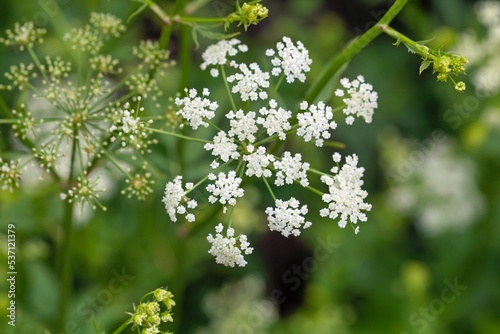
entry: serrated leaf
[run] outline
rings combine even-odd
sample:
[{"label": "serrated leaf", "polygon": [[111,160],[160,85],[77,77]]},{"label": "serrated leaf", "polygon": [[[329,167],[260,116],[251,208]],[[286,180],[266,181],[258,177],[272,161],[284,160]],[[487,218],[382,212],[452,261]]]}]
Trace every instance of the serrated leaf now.
[{"label": "serrated leaf", "polygon": [[406,43],[404,43],[408,50],[408,52],[415,54],[418,53],[418,50],[411,45],[410,45]]},{"label": "serrated leaf", "polygon": [[433,61],[428,60],[424,60],[420,66],[419,69],[419,74],[420,74],[429,67],[432,62]]},{"label": "serrated leaf", "polygon": [[425,45],[432,41],[433,40],[435,39],[433,38],[429,39],[420,41],[416,41],[417,44]]}]

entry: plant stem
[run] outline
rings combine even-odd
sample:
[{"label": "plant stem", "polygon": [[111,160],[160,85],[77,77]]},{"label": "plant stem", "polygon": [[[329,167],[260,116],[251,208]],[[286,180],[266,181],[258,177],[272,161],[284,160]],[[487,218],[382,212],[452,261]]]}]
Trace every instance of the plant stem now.
[{"label": "plant stem", "polygon": [[226,73],[225,72],[224,65],[221,65],[220,67],[223,80],[229,97],[231,104],[232,107],[235,112],[237,111],[236,105],[235,103],[232,95],[231,90],[227,81]]},{"label": "plant stem", "polygon": [[183,139],[200,142],[205,143],[211,143],[211,141],[203,139],[198,138],[190,137],[172,132],[160,130],[158,129],[146,127],[145,130],[162,134],[169,135]]},{"label": "plant stem", "polygon": [[433,60],[437,60],[438,57],[432,54],[427,46],[418,43],[414,41],[408,37],[392,28],[385,24],[378,24],[380,31],[397,40],[396,44],[400,44],[398,43],[401,42],[414,51],[423,57],[432,59]]},{"label": "plant stem", "polygon": [[171,24],[171,20],[168,14],[159,6],[154,2],[150,0],[146,0],[146,3],[150,8],[162,21],[165,25],[169,25]]},{"label": "plant stem", "polygon": [[[72,251],[71,247],[72,243],[73,207],[73,203],[66,201],[64,205],[64,212],[62,226],[62,240],[60,245],[58,257],[59,261],[60,281],[60,288],[59,317],[57,326],[58,332],[63,332],[65,329],[65,325],[69,299],[71,290],[72,273],[71,262]],[[78,132],[74,125],[73,134],[73,140],[71,152],[71,157],[69,174],[67,182],[63,187],[70,188],[73,182],[74,176],[74,167],[77,150]]]},{"label": "plant stem", "polygon": [[126,328],[130,325],[130,320],[127,320],[114,331],[113,330],[112,334],[118,334],[120,333]]},{"label": "plant stem", "polygon": [[181,23],[186,22],[205,23],[221,23],[226,21],[226,18],[217,18],[197,17],[177,16],[175,18],[174,16],[174,21]]},{"label": "plant stem", "polygon": [[306,95],[306,101],[309,103],[313,103],[322,91],[327,85],[330,80],[341,67],[348,62],[360,51],[379,35],[381,34],[380,25],[388,25],[406,4],[409,0],[396,0],[394,4],[389,9],[381,19],[372,27],[362,35],[351,42],[341,51],[332,58],[326,69],[313,84]]}]

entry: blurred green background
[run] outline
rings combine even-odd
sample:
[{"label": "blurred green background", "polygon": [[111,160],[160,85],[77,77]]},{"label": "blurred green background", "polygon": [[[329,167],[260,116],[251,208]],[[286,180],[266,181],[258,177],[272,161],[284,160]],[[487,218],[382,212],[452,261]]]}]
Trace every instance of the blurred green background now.
[{"label": "blurred green background", "polygon": [[[156,180],[154,195],[144,202],[126,199],[116,191],[104,200],[109,211],[93,213],[75,226],[73,263],[74,279],[66,333],[93,333],[89,317],[95,317],[107,333],[123,322],[144,293],[166,285],[175,294],[174,323],[170,328],[177,333],[277,333],[500,333],[500,91],[486,96],[475,89],[470,80],[486,60],[479,60],[468,69],[466,93],[456,93],[451,84],[437,83],[430,71],[418,74],[420,58],[407,52],[404,46],[395,47],[389,36],[380,36],[352,60],[344,75],[352,78],[361,73],[379,94],[379,106],[371,125],[357,121],[352,127],[340,123],[333,138],[346,144],[343,154],[357,153],[365,170],[365,187],[373,207],[358,236],[317,215],[320,203],[308,202],[312,226],[299,237],[286,239],[277,233],[267,231],[264,210],[270,201],[261,185],[250,185],[236,211],[235,228],[248,235],[256,250],[245,268],[227,268],[217,265],[208,252],[206,236],[217,222],[228,219],[219,215],[187,236],[184,225],[168,221],[161,199],[166,180]],[[0,333],[43,333],[51,329],[57,316],[58,281],[54,266],[54,248],[62,207],[57,186],[44,182],[40,185],[26,184],[16,193],[0,192],[0,221],[3,234],[9,222],[17,225],[17,325],[14,332],[6,323],[7,295],[5,273],[7,241],[4,233],[1,237]],[[295,84],[282,91],[283,96],[301,96],[331,57],[351,39],[373,25],[389,6],[388,1],[294,1],[263,1],[270,11],[268,18],[239,37],[250,46],[249,59],[260,55],[284,36],[304,42],[314,62],[306,85]],[[91,11],[109,12],[125,20],[139,5],[130,1],[107,1],[44,0],[38,1],[4,1],[0,15],[2,32],[16,21],[33,20],[50,31],[43,49],[48,54],[67,54],[61,36],[69,26],[85,24]],[[482,39],[489,31],[476,20],[475,2],[460,0],[410,1],[392,25],[415,40],[433,39],[430,43],[448,49],[459,43],[461,33],[471,29]],[[153,156],[154,164],[171,179],[178,171],[180,157],[186,166],[208,166],[186,170],[192,180],[205,173],[212,158],[202,155],[202,148],[186,151],[174,142],[162,139]],[[200,37],[201,46],[171,70],[163,85],[165,98],[173,95],[185,86],[203,88],[211,78],[199,69],[201,51],[212,42]],[[161,24],[151,11],[144,11],[127,25],[127,33],[110,48],[124,60],[139,39],[154,39],[160,36]],[[329,170],[333,150],[315,150],[299,141],[292,143],[293,151],[302,152],[319,170]],[[212,1],[196,14],[202,16],[228,15],[233,4],[230,0]],[[0,73],[25,56],[4,46],[0,50]],[[0,156],[9,157],[6,152],[17,148],[8,127],[1,125]],[[191,38],[188,29],[175,29],[170,49],[174,59],[178,58],[179,40]],[[110,290],[110,281],[120,275],[123,285]],[[217,82],[212,96],[223,97],[224,87]],[[2,91],[5,100],[12,105],[16,94]],[[172,9],[173,1],[157,1],[165,9]],[[188,76],[181,76],[183,66],[192,68]],[[305,201],[308,193],[293,193]],[[119,188],[124,181],[113,179]]]}]

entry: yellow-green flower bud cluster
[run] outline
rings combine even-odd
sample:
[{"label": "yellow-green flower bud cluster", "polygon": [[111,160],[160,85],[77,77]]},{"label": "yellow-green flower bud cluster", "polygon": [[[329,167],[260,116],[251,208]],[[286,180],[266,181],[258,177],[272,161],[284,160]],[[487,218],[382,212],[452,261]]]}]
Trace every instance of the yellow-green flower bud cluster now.
[{"label": "yellow-green flower bud cluster", "polygon": [[145,295],[145,297],[152,294],[155,300],[151,301],[142,302],[135,308],[135,312],[131,316],[130,322],[133,330],[139,328],[140,333],[170,333],[161,331],[159,327],[162,323],[173,322],[172,311],[171,313],[172,308],[175,304],[172,293],[166,289],[163,288],[159,288]]},{"label": "yellow-green flower bud cluster", "polygon": [[441,82],[446,82],[450,78],[455,85],[455,90],[460,91],[464,91],[466,87],[464,81],[455,82],[451,77],[451,75],[456,75],[460,74],[465,73],[465,64],[468,63],[468,59],[461,55],[444,54],[444,55],[437,56],[433,63],[433,72],[437,74],[437,80]]},{"label": "yellow-green flower bud cluster", "polygon": [[237,26],[243,25],[246,31],[251,24],[255,25],[257,24],[268,16],[268,9],[259,3],[260,0],[244,3],[241,7],[237,1],[236,7],[236,11],[230,14],[227,18],[225,24],[225,29],[227,29],[231,23],[235,22],[239,22]]}]

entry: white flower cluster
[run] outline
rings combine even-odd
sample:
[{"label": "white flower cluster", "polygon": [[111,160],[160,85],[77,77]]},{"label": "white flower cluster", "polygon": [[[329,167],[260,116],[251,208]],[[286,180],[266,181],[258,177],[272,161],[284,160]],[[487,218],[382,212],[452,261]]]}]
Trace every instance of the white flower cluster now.
[{"label": "white flower cluster", "polygon": [[292,112],[284,109],[280,107],[276,109],[278,105],[277,104],[276,100],[273,99],[269,101],[269,109],[264,107],[259,110],[259,113],[265,117],[260,117],[257,119],[257,123],[263,126],[267,130],[267,134],[271,136],[275,134],[278,134],[279,139],[284,141],[286,138],[286,131],[290,130],[291,126],[289,120],[292,116]]},{"label": "white flower cluster", "polygon": [[341,79],[340,82],[345,89],[337,89],[334,94],[339,97],[344,97],[346,93],[349,97],[344,98],[343,101],[347,106],[343,109],[344,114],[348,116],[346,119],[347,124],[352,125],[354,121],[354,116],[363,117],[366,123],[371,123],[374,111],[378,106],[377,99],[378,101],[378,96],[377,92],[373,91],[373,85],[366,83],[363,75],[359,75],[356,80],[350,81],[346,78]]},{"label": "white flower cluster", "polygon": [[[352,224],[357,224],[358,220],[363,222],[367,220],[366,214],[361,211],[371,211],[371,205],[363,201],[368,194],[362,187],[364,183],[362,179],[364,172],[364,167],[357,167],[358,161],[358,156],[354,154],[346,157],[346,162],[340,170],[336,166],[332,168],[331,172],[335,174],[333,177],[326,175],[321,176],[321,181],[329,187],[329,192],[324,194],[322,200],[329,206],[320,211],[320,216],[334,219],[340,216],[339,227],[344,228],[347,224],[348,218]],[[337,154],[332,158],[335,162],[339,161],[340,156]],[[354,232],[359,233],[359,225]]]},{"label": "white flower cluster", "polygon": [[[384,168],[391,183],[391,188],[387,195],[389,206],[400,214],[415,217],[414,221],[417,228],[426,235],[435,236],[453,231],[465,230],[480,219],[483,213],[485,202],[477,183],[476,178],[477,165],[467,157],[457,152],[455,143],[442,132],[442,137],[434,137],[426,142],[425,151],[422,150],[422,143],[411,141],[397,134],[390,135],[384,139],[384,144],[380,147],[385,164]],[[412,174],[407,173],[408,157],[417,156],[416,151],[422,157]],[[401,171],[406,171],[403,175]]]},{"label": "white flower cluster", "polygon": [[237,137],[240,142],[247,140],[252,144],[255,140],[255,134],[258,130],[255,119],[256,115],[252,110],[247,113],[240,109],[235,113],[231,110],[227,115],[226,113],[226,118],[230,119],[230,126],[229,135],[233,137]]},{"label": "white flower cluster", "polygon": [[473,84],[479,92],[488,96],[500,93],[500,78],[497,74],[500,70],[500,3],[497,1],[480,1],[475,4],[475,10],[478,20],[485,28],[485,33],[480,36],[474,31],[469,30],[459,35],[456,51],[467,56],[470,66],[475,68],[471,80]]},{"label": "white flower cluster", "polygon": [[[238,146],[234,142],[234,138],[230,137],[223,131],[219,131],[214,137],[212,143],[208,143],[203,146],[207,151],[211,150],[213,155],[220,157],[222,161],[227,162],[231,159],[235,159],[239,158],[240,154],[238,151]],[[219,165],[215,159],[212,163],[212,168],[217,168]]]},{"label": "white flower cluster", "polygon": [[[228,61],[227,56],[235,56],[239,52],[244,52],[248,51],[248,47],[240,42],[238,39],[233,39],[229,40],[222,40],[208,47],[202,55],[202,59],[205,61],[200,66],[203,71],[209,66],[225,65]],[[218,75],[218,71],[211,71],[212,76],[217,77]]]},{"label": "white flower cluster", "polygon": [[[204,97],[209,95],[208,89],[204,89],[201,98],[195,89],[186,90],[188,96],[174,101],[181,108],[177,113],[195,130],[201,126],[210,126],[216,130],[210,141],[204,144],[204,149],[212,154],[215,158],[210,165],[213,169],[227,169],[208,174],[205,180],[209,181],[205,189],[209,192],[208,202],[212,204],[220,203],[223,207],[223,213],[227,212],[227,206],[234,206],[245,193],[241,185],[243,176],[261,178],[274,199],[273,188],[297,183],[304,187],[309,187],[308,172],[323,174],[310,168],[310,164],[300,154],[285,150],[280,156],[274,151],[281,148],[275,144],[295,134],[308,142],[314,141],[316,146],[321,147],[331,136],[331,131],[337,128],[332,107],[320,102],[313,104],[303,101],[297,113],[279,105],[277,100],[269,98],[270,74],[261,70],[257,63],[245,64],[230,58],[241,52],[247,52],[247,47],[235,39],[227,41],[221,41],[209,47],[203,54],[202,70],[210,68],[211,74],[217,77],[221,72],[230,96],[232,109],[226,113],[224,120],[227,128],[211,122],[218,105]],[[313,188],[314,193],[321,194],[328,207],[319,214],[333,218],[340,216],[339,226],[345,227],[349,218],[355,224],[358,220],[365,221],[367,217],[360,211],[372,208],[362,200],[368,195],[361,188],[364,168],[357,168],[357,156],[347,157],[347,162],[339,173],[337,166],[332,169],[336,176],[323,175],[321,180],[329,186],[329,193],[324,194]],[[305,73],[309,72],[311,62],[308,52],[302,43],[294,43],[286,37],[277,44],[277,50],[267,50],[266,55],[272,57],[272,76],[282,75],[276,86],[277,88],[285,77],[287,82],[305,81]],[[285,236],[296,236],[313,224],[305,219],[309,209],[292,196],[289,200],[275,199],[275,206],[266,208],[270,230],[278,231]],[[370,84],[365,83],[361,75],[355,80],[342,79],[341,83],[346,90],[338,91],[336,95],[350,94],[349,98],[343,99],[347,106],[344,110],[351,124],[355,116],[361,116],[369,123],[377,104],[377,95]],[[242,256],[242,250],[249,250],[245,235],[235,239],[233,229],[229,228],[223,236],[223,226],[218,224],[215,236],[209,235],[208,239],[212,246],[209,253],[216,257],[216,262],[230,266],[246,264]],[[185,196],[180,177],[167,184],[164,200],[169,217],[175,222],[177,214],[186,214],[185,202],[188,209],[194,208]],[[261,99],[268,102],[252,110],[249,102]],[[341,162],[339,153],[333,155],[335,163]],[[233,101],[233,94],[239,96],[241,101]],[[194,216],[186,215],[188,221],[194,220]],[[274,184],[270,184],[267,179],[274,177]],[[232,72],[226,78],[226,68]],[[240,247],[235,246],[239,239]],[[205,141],[194,137],[198,141]]]},{"label": "white flower cluster", "polygon": [[269,88],[269,79],[270,77],[268,72],[262,72],[262,71],[257,63],[252,63],[248,66],[243,63],[238,66],[238,68],[241,72],[227,77],[227,81],[230,83],[237,82],[232,88],[232,93],[239,93],[242,101],[246,101],[250,100],[254,101],[260,98],[260,99],[264,100],[268,98],[268,93],[261,89],[265,88]]},{"label": "white flower cluster", "polygon": [[167,183],[165,189],[164,195],[162,200],[165,205],[165,208],[170,218],[173,222],[177,222],[177,214],[184,215],[188,222],[195,222],[195,215],[191,213],[187,213],[187,209],[193,209],[197,207],[197,203],[195,200],[187,198],[187,192],[193,188],[193,183],[188,182],[185,185],[186,190],[183,189],[182,184],[182,176],[177,176],[174,180]]},{"label": "white flower cluster", "polygon": [[255,176],[259,178],[263,176],[267,178],[272,176],[271,170],[267,168],[271,163],[275,161],[275,156],[270,154],[266,154],[266,150],[264,147],[260,146],[252,153],[243,157],[243,158],[247,163],[246,175],[250,177]]},{"label": "white flower cluster", "polygon": [[[220,172],[216,177],[212,172],[208,176],[208,180],[215,181],[213,184],[209,184],[206,188],[211,194],[209,198],[209,202],[213,204],[214,203],[219,202],[225,206],[227,204],[234,206],[236,203],[236,199],[242,197],[244,194],[244,190],[239,187],[242,179],[236,176],[236,171],[230,171],[227,173]],[[224,212],[228,209],[224,206]]]},{"label": "white flower cluster", "polygon": [[292,156],[290,152],[286,151],[281,159],[274,162],[274,168],[277,170],[275,183],[277,186],[281,186],[285,184],[292,184],[295,180],[300,180],[300,184],[304,187],[306,187],[310,184],[307,178],[307,172],[310,166],[310,164],[306,162],[302,163],[302,156],[298,153]]},{"label": "white flower cluster", "polygon": [[271,231],[279,231],[283,236],[287,237],[291,234],[295,236],[299,236],[301,232],[301,228],[308,228],[313,224],[310,222],[305,220],[304,215],[308,214],[308,209],[306,205],[300,206],[300,202],[293,197],[286,201],[276,199],[276,208],[268,207],[265,212],[268,216],[268,225]]},{"label": "white flower cluster", "polygon": [[327,106],[322,102],[320,102],[316,105],[312,105],[308,106],[308,103],[305,101],[300,104],[300,110],[308,110],[307,112],[299,113],[297,116],[299,127],[297,131],[297,135],[303,137],[306,142],[309,142],[312,138],[316,139],[315,144],[319,147],[323,146],[324,139],[329,139],[331,137],[329,130],[335,130],[338,124],[333,119],[333,114],[331,106]]},{"label": "white flower cluster", "polygon": [[208,124],[205,119],[209,120],[215,116],[215,111],[218,107],[218,104],[209,100],[209,99],[205,97],[210,95],[209,89],[204,88],[202,92],[202,97],[199,97],[196,89],[185,90],[189,95],[181,99],[176,97],[175,104],[182,107],[177,113],[190,123],[189,124],[195,131],[200,126],[208,127]]},{"label": "white flower cluster", "polygon": [[301,42],[297,42],[297,46],[295,46],[289,37],[283,37],[282,42],[277,42],[276,48],[279,56],[275,56],[276,54],[275,50],[269,48],[266,52],[266,56],[270,57],[274,57],[271,61],[273,66],[272,75],[277,76],[283,73],[286,77],[287,83],[293,83],[296,79],[302,82],[304,82],[306,78],[305,73],[309,72],[312,61],[309,57],[308,51]]},{"label": "white flower cluster", "polygon": [[[248,255],[252,253],[253,249],[247,240],[247,235],[242,234],[238,237],[233,236],[235,232],[233,228],[228,228],[224,237],[222,234],[224,229],[223,225],[219,223],[215,229],[216,232],[215,237],[211,234],[208,235],[207,239],[212,245],[208,253],[214,256],[217,263],[232,267],[236,265],[242,267],[248,264],[244,258],[243,254]],[[239,243],[239,248],[237,244],[237,243]]]}]

